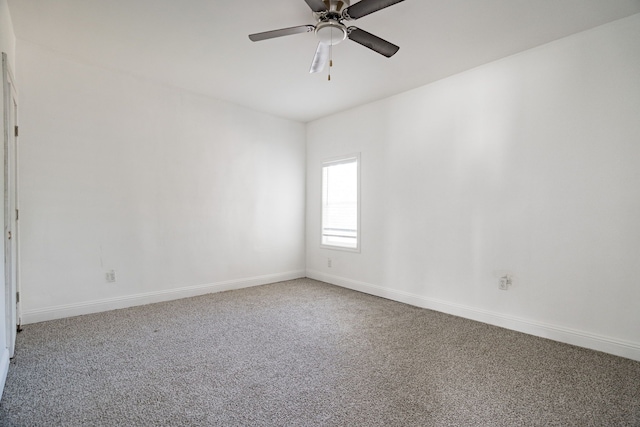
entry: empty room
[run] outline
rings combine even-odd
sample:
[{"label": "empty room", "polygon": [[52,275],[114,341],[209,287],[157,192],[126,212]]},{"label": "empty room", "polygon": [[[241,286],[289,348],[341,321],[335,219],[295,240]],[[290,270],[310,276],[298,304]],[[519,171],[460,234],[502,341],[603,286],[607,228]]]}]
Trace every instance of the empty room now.
[{"label": "empty room", "polygon": [[2,53],[3,221],[3,290],[0,294],[0,426],[640,426],[640,0],[233,0],[0,0],[0,49]]}]

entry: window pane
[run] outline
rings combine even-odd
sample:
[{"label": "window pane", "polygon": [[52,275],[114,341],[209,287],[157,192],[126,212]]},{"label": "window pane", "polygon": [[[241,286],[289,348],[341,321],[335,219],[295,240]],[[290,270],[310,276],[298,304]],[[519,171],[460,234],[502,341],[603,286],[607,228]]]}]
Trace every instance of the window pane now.
[{"label": "window pane", "polygon": [[322,205],[322,244],[353,249],[358,249],[358,163],[357,158],[349,158],[334,162],[325,163],[323,167],[323,187],[322,192],[323,196]]}]

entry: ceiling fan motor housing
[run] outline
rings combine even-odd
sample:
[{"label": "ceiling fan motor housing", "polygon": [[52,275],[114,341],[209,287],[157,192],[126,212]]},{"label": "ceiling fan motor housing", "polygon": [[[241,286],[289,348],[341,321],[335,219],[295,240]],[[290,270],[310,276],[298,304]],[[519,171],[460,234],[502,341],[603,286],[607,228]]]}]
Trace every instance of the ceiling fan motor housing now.
[{"label": "ceiling fan motor housing", "polygon": [[327,7],[327,11],[340,13],[346,8],[350,6],[350,0],[323,0],[323,1]]}]

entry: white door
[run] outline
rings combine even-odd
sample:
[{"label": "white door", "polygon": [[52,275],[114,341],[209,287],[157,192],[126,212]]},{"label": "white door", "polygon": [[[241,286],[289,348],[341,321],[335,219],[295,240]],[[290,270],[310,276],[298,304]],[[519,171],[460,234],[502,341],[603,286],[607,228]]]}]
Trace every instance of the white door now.
[{"label": "white door", "polygon": [[19,326],[17,290],[18,286],[17,267],[17,222],[18,218],[17,199],[17,147],[16,142],[18,133],[17,120],[17,97],[13,79],[8,65],[6,53],[2,53],[2,64],[4,104],[4,174],[5,232],[5,289],[7,337],[7,345],[9,356],[13,358],[17,328]]}]

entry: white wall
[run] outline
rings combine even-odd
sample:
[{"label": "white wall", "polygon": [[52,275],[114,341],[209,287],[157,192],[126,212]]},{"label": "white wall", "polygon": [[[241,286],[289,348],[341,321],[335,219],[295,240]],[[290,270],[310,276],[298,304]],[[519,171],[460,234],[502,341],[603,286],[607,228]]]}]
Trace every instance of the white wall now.
[{"label": "white wall", "polygon": [[[501,60],[406,93],[310,123],[307,132],[307,276],[364,291],[640,360],[640,59],[640,14]],[[354,152],[362,152],[362,252],[358,254],[320,249],[320,166],[323,159]],[[507,272],[514,275],[514,285],[507,292],[498,290],[498,278]],[[332,268],[327,267],[327,258],[332,257]]]},{"label": "white wall", "polygon": [[0,0],[0,52],[5,52],[8,56],[11,65],[15,72],[15,59],[16,39],[13,28],[12,20],[8,5],[7,0]]},{"label": "white wall", "polygon": [[[25,323],[304,276],[305,127],[301,123],[285,120],[69,59],[19,39],[17,56],[20,81],[20,113],[21,285]],[[117,282],[107,284],[104,273],[115,269]]]},{"label": "white wall", "polygon": [[[9,352],[5,345],[7,339],[6,334],[6,310],[4,262],[0,262],[0,397],[4,388],[5,381],[9,366]],[[11,18],[6,0],[0,0],[0,52],[6,53],[11,67],[13,68],[15,63],[15,47],[16,41],[13,29]],[[4,106],[3,97],[4,85],[0,81],[0,140],[4,145]],[[4,229],[4,197],[1,198],[0,205],[0,223]],[[0,175],[0,191],[4,192],[4,171]],[[4,150],[0,148],[0,165],[4,165]],[[0,260],[4,260],[4,244],[0,244]]]}]

